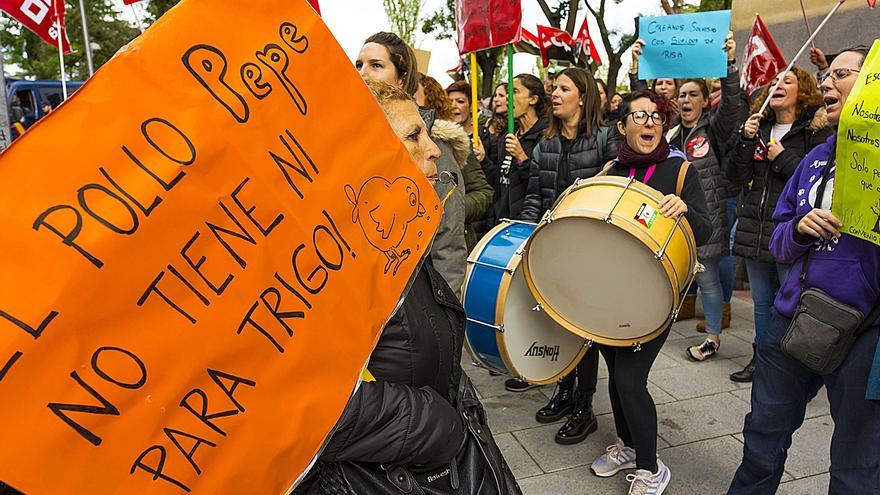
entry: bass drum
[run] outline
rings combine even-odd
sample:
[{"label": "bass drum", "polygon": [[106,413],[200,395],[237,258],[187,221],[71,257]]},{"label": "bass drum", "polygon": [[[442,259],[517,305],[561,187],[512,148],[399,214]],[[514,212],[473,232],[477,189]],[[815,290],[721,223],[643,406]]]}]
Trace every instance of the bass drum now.
[{"label": "bass drum", "polygon": [[515,376],[531,383],[540,384],[554,383],[574,368],[585,353],[589,345],[586,339],[565,330],[542,311],[527,286],[521,265],[522,247],[536,228],[535,224],[510,221],[502,221],[479,242],[469,257],[463,293],[464,308],[467,314],[466,347],[476,363],[490,370]]},{"label": "bass drum", "polygon": [[658,205],[663,195],[651,187],[631,179],[603,176],[577,182],[566,191],[537,227],[525,248],[524,269],[528,286],[548,315],[571,332],[602,344],[614,346],[636,346],[651,340],[663,332],[677,316],[682,294],[693,281],[697,264],[695,239],[686,219],[673,220],[660,216]]}]

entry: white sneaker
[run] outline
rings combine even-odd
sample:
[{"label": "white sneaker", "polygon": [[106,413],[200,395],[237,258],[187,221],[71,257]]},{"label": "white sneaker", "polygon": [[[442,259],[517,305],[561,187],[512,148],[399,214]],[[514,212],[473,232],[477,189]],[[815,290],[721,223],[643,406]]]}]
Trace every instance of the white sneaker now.
[{"label": "white sneaker", "polygon": [[613,476],[622,470],[631,469],[635,469],[636,452],[631,448],[626,446],[618,439],[616,443],[606,448],[606,453],[597,458],[591,465],[591,470],[596,476],[603,477],[609,477]]},{"label": "white sneaker", "polygon": [[657,473],[653,475],[650,471],[638,469],[634,474],[627,475],[626,479],[631,483],[628,493],[628,495],[661,495],[668,485],[671,478],[670,469],[658,459],[657,463],[658,467]]}]

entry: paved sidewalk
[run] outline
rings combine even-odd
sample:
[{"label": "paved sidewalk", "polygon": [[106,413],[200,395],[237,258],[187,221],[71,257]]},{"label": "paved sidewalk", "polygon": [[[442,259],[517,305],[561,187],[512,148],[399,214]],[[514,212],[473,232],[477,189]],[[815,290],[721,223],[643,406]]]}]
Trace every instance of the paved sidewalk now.
[{"label": "paved sidewalk", "polygon": [[[705,363],[692,363],[684,354],[685,347],[701,342],[703,338],[694,328],[697,319],[676,323],[649,376],[649,389],[657,404],[659,456],[671,468],[672,480],[665,494],[724,494],[742,455],[742,427],[745,414],[749,411],[750,385],[732,383],[727,376],[749,362],[754,331],[752,305],[747,293],[737,293],[733,301],[732,328],[724,332],[718,356]],[[551,385],[521,393],[510,393],[503,389],[504,376],[492,377],[484,370],[470,366],[466,368],[483,400],[497,441],[526,495],[625,494],[628,487],[623,472],[608,480],[595,477],[589,472],[589,464],[616,439],[607,388],[607,371],[601,358],[599,388],[593,404],[600,428],[579,445],[560,446],[552,438],[561,423],[542,425],[534,421],[534,413],[545,404],[553,390]],[[830,437],[833,426],[824,389],[808,407],[805,423],[795,436],[779,494],[790,495],[827,493]]]}]

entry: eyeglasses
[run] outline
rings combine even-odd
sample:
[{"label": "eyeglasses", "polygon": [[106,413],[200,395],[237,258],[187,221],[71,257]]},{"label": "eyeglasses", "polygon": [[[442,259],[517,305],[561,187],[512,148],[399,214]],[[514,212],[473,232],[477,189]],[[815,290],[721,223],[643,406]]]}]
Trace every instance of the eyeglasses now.
[{"label": "eyeglasses", "polygon": [[650,117],[652,121],[655,125],[661,125],[665,124],[666,120],[666,115],[655,112],[649,113],[645,111],[635,111],[631,112],[624,117],[631,116],[634,123],[638,125],[645,125]]},{"label": "eyeglasses", "polygon": [[828,73],[825,77],[823,77],[821,82],[824,82],[829,76],[835,82],[839,81],[848,77],[853,73],[859,73],[860,71],[855,69],[845,68],[837,68]]}]

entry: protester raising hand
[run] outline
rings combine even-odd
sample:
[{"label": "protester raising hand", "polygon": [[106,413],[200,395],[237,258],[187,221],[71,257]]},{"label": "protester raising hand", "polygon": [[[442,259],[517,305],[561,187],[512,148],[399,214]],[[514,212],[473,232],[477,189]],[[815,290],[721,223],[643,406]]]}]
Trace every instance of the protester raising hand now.
[{"label": "protester raising hand", "polygon": [[508,134],[506,137],[505,148],[508,154],[517,160],[521,162],[527,160],[528,156],[525,152],[518,138],[513,134]]},{"label": "protester raising hand", "polygon": [[823,71],[827,70],[829,65],[826,57],[824,53],[821,49],[814,47],[810,49],[810,60],[813,65],[816,66],[819,71]]},{"label": "protester raising hand", "polygon": [[760,122],[763,117],[761,113],[756,113],[749,117],[743,126],[742,133],[745,138],[752,140],[756,138],[760,126]]},{"label": "protester raising hand", "polygon": [[736,48],[736,44],[733,33],[734,32],[730,31],[727,36],[724,44],[722,48],[728,55],[728,61],[731,62],[735,60]]}]

